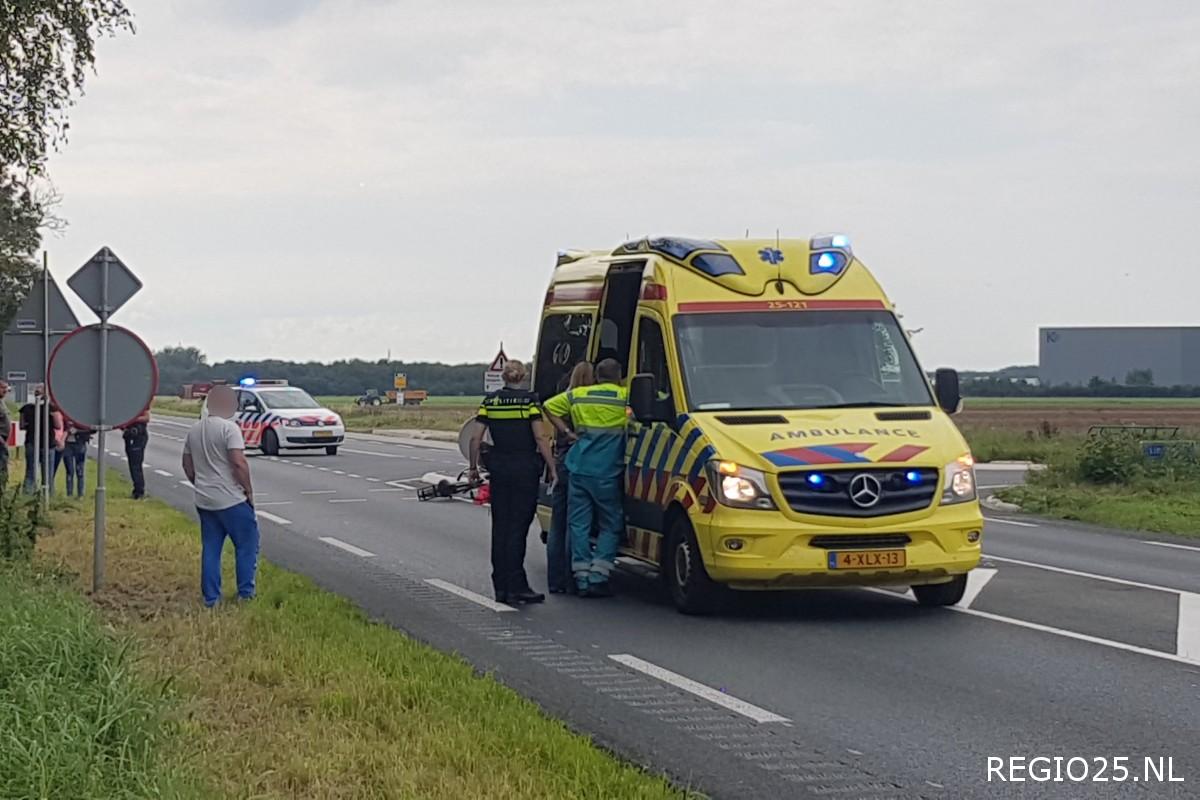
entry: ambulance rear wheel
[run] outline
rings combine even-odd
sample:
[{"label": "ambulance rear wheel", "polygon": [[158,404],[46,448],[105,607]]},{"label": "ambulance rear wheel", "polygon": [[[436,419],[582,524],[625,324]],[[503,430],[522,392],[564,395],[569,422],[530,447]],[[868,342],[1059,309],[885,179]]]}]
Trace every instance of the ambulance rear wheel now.
[{"label": "ambulance rear wheel", "polygon": [[330,456],[335,456],[338,452],[338,446],[334,445],[326,446],[325,450],[326,454]]},{"label": "ambulance rear wheel", "polygon": [[963,574],[954,577],[951,581],[945,583],[913,586],[913,591],[919,604],[925,606],[949,606],[958,603],[964,595],[967,583],[967,575]]},{"label": "ambulance rear wheel", "polygon": [[691,615],[706,615],[714,611],[721,597],[721,587],[710,579],[704,566],[695,535],[688,520],[682,516],[675,519],[670,528],[664,548],[662,571],[674,603],[680,612]]},{"label": "ambulance rear wheel", "polygon": [[263,433],[261,444],[261,448],[263,453],[268,456],[277,456],[279,452],[279,441],[276,433],[269,429]]}]

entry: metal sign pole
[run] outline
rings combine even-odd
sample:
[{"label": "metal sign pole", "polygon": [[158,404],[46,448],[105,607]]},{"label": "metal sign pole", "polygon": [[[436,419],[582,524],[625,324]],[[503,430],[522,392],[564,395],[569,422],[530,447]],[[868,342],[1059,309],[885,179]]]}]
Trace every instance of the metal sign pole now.
[{"label": "metal sign pole", "polygon": [[33,403],[33,440],[29,439],[30,431],[26,430],[26,440],[25,445],[27,453],[33,453],[33,469],[31,474],[27,473],[33,484],[30,489],[36,491],[40,502],[41,492],[40,485],[42,473],[38,460],[41,454],[41,442],[40,435],[42,415],[41,399],[35,388]]},{"label": "metal sign pole", "polygon": [[46,385],[44,416],[45,443],[42,452],[42,501],[44,507],[48,507],[53,478],[50,462],[53,433],[51,418],[48,377],[49,347],[51,323],[49,315],[49,288],[48,251],[43,251],[43,330],[42,375]]},{"label": "metal sign pole", "polygon": [[[98,428],[97,447],[97,471],[94,524],[93,593],[101,590],[104,580],[104,568],[106,516],[105,443],[105,433],[108,426],[102,423]],[[102,256],[100,320],[99,385],[98,412],[100,421],[107,419],[107,399],[106,395],[108,362],[109,300],[108,294],[110,257],[106,250]]]}]

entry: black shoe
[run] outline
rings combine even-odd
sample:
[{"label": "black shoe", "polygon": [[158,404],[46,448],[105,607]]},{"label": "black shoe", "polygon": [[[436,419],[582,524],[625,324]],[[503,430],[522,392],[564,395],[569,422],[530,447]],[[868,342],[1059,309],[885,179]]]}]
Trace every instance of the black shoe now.
[{"label": "black shoe", "polygon": [[568,590],[565,588],[550,588],[549,591],[550,594],[566,594]]},{"label": "black shoe", "polygon": [[545,595],[531,590],[526,591],[514,594],[510,596],[512,600],[518,603],[534,604],[545,602]]},{"label": "black shoe", "polygon": [[508,604],[510,599],[510,595],[505,592],[495,592],[495,602],[502,604]]}]

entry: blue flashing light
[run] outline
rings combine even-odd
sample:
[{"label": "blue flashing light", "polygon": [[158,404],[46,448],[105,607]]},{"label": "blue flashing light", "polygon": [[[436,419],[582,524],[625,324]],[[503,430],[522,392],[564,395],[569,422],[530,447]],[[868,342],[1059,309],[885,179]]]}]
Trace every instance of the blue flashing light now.
[{"label": "blue flashing light", "polygon": [[810,257],[810,273],[816,275],[822,274],[839,275],[845,268],[849,260],[847,255],[843,251],[832,250],[834,251],[813,252]]},{"label": "blue flashing light", "polygon": [[811,486],[819,488],[825,484],[826,480],[825,476],[816,473],[812,473],[807,476],[806,480]]},{"label": "blue flashing light", "polygon": [[246,377],[239,380],[239,385],[245,387],[250,387],[256,385],[256,379],[252,377]]},{"label": "blue flashing light", "polygon": [[838,234],[831,237],[831,246],[839,248],[845,248],[849,246],[849,237],[843,234]]},{"label": "blue flashing light", "polygon": [[906,472],[905,477],[910,483],[919,483],[921,480],[921,476],[919,472],[914,470]]}]

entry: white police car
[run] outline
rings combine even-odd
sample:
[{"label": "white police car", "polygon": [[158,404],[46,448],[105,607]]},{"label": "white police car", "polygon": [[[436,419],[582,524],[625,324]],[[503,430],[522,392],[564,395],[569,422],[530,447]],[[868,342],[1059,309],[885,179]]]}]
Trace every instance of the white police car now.
[{"label": "white police car", "polygon": [[314,449],[323,448],[328,455],[336,455],[340,444],[345,440],[344,422],[338,414],[322,406],[304,390],[290,386],[283,380],[256,380],[248,378],[242,380],[237,388],[238,408],[234,418],[242,430],[247,448],[258,448],[266,455],[277,455],[282,449]]}]

